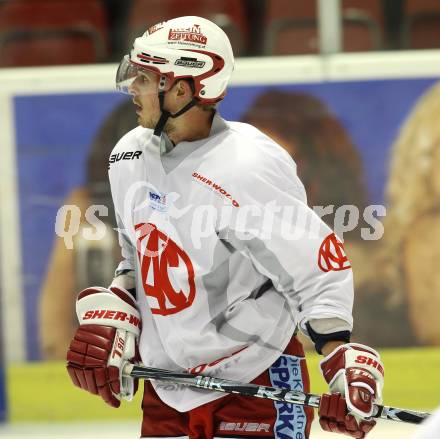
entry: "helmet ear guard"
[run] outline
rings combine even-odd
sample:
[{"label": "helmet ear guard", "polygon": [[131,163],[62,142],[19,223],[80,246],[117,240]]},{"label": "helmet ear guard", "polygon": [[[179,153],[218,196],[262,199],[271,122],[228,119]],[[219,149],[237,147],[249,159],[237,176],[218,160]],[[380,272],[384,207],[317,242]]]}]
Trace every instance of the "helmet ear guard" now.
[{"label": "helmet ear guard", "polygon": [[[194,93],[195,97],[205,104],[212,104],[221,101],[226,93],[227,81],[222,81],[216,77],[216,74],[225,68],[225,60],[221,57],[213,53],[201,51],[194,51],[210,57],[212,60],[212,66],[210,70],[198,76],[193,77],[195,90]],[[217,97],[213,98],[206,96],[207,92],[206,88],[216,90],[220,93]]]}]

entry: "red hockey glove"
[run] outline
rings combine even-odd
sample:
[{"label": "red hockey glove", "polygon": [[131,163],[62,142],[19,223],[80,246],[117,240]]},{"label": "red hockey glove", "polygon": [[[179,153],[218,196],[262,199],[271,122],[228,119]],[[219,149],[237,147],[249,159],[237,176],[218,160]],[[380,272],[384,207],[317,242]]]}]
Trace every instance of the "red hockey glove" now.
[{"label": "red hockey glove", "polygon": [[137,342],[140,332],[140,317],[134,298],[125,290],[116,286],[109,289],[98,287],[91,287],[80,292],[77,299],[76,310],[80,325],[75,334],[67,353],[67,370],[73,383],[77,386],[94,394],[99,394],[110,406],[119,407],[121,398],[131,400],[137,388],[137,383],[131,378],[122,377],[122,368],[126,362],[136,358]]},{"label": "red hockey glove", "polygon": [[375,350],[361,344],[349,343],[338,347],[320,363],[322,373],[329,386],[331,394],[326,394],[322,396],[319,410],[320,424],[323,430],[346,434],[353,437],[363,439],[376,423],[371,418],[373,413],[374,403],[379,404],[382,399],[382,392],[384,377],[384,368],[379,355]]}]

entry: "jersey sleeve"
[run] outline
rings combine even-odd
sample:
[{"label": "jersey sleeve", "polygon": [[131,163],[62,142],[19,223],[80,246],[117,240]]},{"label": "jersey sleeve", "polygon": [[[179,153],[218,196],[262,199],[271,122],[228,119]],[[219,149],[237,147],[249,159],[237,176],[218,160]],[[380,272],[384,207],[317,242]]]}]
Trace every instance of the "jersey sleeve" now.
[{"label": "jersey sleeve", "polygon": [[227,222],[220,227],[222,236],[231,245],[248,256],[258,271],[271,280],[276,290],[285,296],[293,312],[295,323],[307,334],[306,323],[313,319],[333,319],[342,320],[347,323],[347,328],[352,329],[353,283],[352,271],[341,242],[332,231],[307,204],[305,190],[296,173],[296,166],[289,156],[280,152],[266,157],[264,164],[254,163],[247,167],[237,187],[241,189],[238,193],[239,208],[234,209]]},{"label": "jersey sleeve", "polygon": [[[118,239],[121,250],[122,259],[115,271],[115,278],[112,283],[116,285],[125,287],[126,289],[130,289],[134,288],[134,272],[136,264],[136,254],[134,245],[131,240],[127,227],[123,220],[124,214],[121,210],[123,205],[124,194],[124,190],[121,184],[121,177],[120,172],[109,165],[109,171],[108,171],[112,200],[114,207],[118,235]],[[113,153],[130,141],[132,136],[132,132],[128,132],[118,143],[112,152]]]},{"label": "jersey sleeve", "polygon": [[135,254],[135,250],[129,238],[125,232],[125,229],[121,219],[117,213],[116,218],[118,230],[118,237],[119,243],[121,250],[122,259],[117,268],[115,272],[116,276],[120,274],[129,270],[132,271],[135,269],[135,259],[134,261]]}]

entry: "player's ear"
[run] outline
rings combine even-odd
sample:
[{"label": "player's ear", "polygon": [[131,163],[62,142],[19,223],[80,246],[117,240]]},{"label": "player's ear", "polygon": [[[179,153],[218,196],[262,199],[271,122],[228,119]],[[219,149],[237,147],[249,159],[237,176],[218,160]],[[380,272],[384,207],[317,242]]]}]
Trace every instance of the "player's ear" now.
[{"label": "player's ear", "polygon": [[189,81],[185,80],[179,80],[176,85],[176,92],[177,96],[181,98],[183,97],[187,98],[192,97],[193,94],[193,90]]}]

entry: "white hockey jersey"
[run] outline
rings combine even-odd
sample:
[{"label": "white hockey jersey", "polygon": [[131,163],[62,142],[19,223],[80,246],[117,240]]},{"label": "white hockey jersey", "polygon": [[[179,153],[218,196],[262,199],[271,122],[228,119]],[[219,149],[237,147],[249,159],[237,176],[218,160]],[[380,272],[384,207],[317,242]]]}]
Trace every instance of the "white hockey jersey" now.
[{"label": "white hockey jersey", "polygon": [[[243,123],[227,122],[216,114],[209,138],[191,142],[181,142],[173,148],[165,135],[160,139],[150,130],[138,126],[120,140],[110,156],[109,175],[118,224],[123,260],[116,271],[135,270],[137,299],[143,326],[140,342],[140,351],[143,363],[149,366],[180,371],[184,370],[248,382],[270,366],[281,354],[298,326],[304,331],[307,320],[338,317],[352,326],[353,283],[351,270],[341,244],[332,232],[307,205],[304,187],[297,176],[295,163],[284,149],[254,127]],[[164,402],[180,411],[186,411],[222,396],[218,393],[154,383],[157,393]]]}]

